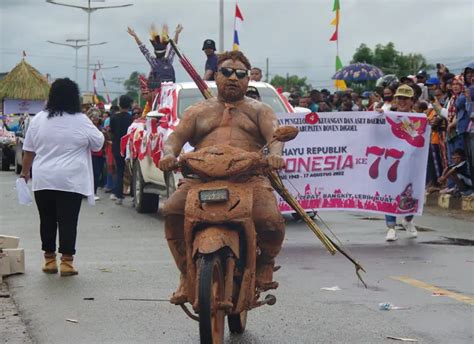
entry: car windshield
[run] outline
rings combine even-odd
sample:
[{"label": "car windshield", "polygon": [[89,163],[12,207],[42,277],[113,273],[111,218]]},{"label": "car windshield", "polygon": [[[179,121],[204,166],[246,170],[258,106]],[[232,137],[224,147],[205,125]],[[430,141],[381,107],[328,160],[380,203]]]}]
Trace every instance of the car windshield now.
[{"label": "car windshield", "polygon": [[[202,93],[196,88],[191,89],[180,89],[178,97],[179,98],[178,105],[178,117],[181,118],[182,113],[190,106],[204,99]],[[287,110],[282,101],[279,97],[277,93],[272,89],[267,87],[257,87],[261,97],[261,100],[272,108],[275,113],[286,113]],[[211,91],[215,97],[216,95],[217,87],[211,87]]]}]

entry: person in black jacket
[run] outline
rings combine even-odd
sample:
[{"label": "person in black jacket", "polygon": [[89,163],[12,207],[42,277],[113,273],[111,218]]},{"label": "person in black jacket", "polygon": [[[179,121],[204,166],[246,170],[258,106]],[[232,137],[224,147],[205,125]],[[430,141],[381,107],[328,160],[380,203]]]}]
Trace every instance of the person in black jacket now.
[{"label": "person in black jacket", "polygon": [[122,95],[119,99],[119,105],[120,111],[112,116],[110,120],[110,126],[109,130],[112,137],[112,151],[116,165],[116,169],[117,179],[113,195],[111,195],[111,199],[116,199],[116,204],[121,205],[123,201],[123,183],[125,164],[125,158],[121,155],[120,148],[121,138],[128,133],[127,131],[132,122],[132,117],[129,112],[133,102],[132,98],[126,95]]}]

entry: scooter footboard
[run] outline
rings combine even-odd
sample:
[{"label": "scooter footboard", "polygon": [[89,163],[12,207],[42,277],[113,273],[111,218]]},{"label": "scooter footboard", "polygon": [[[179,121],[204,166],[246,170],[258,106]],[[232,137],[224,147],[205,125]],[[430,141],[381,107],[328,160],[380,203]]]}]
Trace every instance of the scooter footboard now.
[{"label": "scooter footboard", "polygon": [[193,248],[192,255],[194,258],[197,253],[203,254],[207,254],[215,252],[224,247],[229,247],[238,260],[240,252],[239,241],[239,235],[238,231],[229,229],[227,226],[217,225],[212,225],[196,233],[193,242]]}]

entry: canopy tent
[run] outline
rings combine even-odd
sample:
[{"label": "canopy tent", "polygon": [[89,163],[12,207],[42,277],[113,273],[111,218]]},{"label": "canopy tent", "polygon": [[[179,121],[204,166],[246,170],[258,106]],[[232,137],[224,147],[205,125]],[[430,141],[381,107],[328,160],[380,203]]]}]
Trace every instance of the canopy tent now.
[{"label": "canopy tent", "polygon": [[50,86],[46,78],[33,67],[26,62],[24,58],[0,81],[0,97],[3,101],[3,110],[4,114],[13,113],[35,113],[42,109],[45,101],[48,97]]}]

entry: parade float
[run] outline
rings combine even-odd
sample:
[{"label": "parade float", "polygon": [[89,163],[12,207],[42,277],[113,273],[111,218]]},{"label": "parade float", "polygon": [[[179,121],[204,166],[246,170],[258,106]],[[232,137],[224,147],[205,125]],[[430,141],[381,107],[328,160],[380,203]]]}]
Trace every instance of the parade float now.
[{"label": "parade float", "polygon": [[24,136],[26,132],[29,119],[29,115],[35,114],[43,109],[46,100],[48,96],[50,86],[45,76],[44,76],[23,59],[0,81],[0,99],[2,103],[2,121],[0,124],[0,169],[4,171],[9,170],[10,165],[14,163],[16,172],[19,173],[21,168],[21,149]]}]

